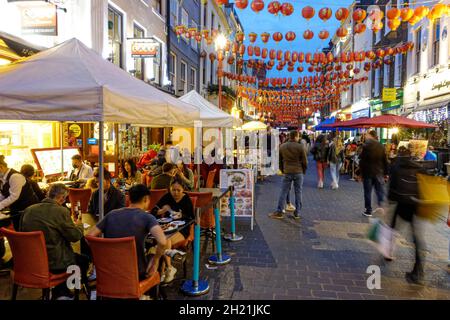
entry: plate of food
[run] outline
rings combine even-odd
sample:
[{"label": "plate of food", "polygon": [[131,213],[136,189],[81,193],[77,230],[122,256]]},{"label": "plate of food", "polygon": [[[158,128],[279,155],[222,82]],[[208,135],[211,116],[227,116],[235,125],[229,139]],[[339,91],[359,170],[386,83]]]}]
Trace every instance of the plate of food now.
[{"label": "plate of food", "polygon": [[167,224],[173,221],[173,219],[171,218],[161,218],[157,220],[159,222],[157,223],[163,224]]},{"label": "plate of food", "polygon": [[245,173],[241,172],[229,172],[228,175],[228,184],[229,186],[233,186],[236,188],[240,189],[245,187],[246,177]]},{"label": "plate of food", "polygon": [[186,222],[182,220],[177,220],[179,221],[174,221],[170,224],[177,226],[175,227],[179,227],[182,226],[186,224]]},{"label": "plate of food", "polygon": [[164,233],[169,233],[174,231],[178,229],[178,225],[177,227],[174,223],[167,223],[169,224],[165,224],[160,227],[163,229]]}]

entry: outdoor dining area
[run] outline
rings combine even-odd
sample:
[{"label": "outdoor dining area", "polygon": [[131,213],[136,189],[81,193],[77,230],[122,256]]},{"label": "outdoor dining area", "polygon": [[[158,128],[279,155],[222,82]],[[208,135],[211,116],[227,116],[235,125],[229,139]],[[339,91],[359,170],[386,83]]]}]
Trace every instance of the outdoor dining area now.
[{"label": "outdoor dining area", "polygon": [[[165,298],[159,289],[160,285],[170,281],[163,281],[159,264],[149,277],[143,278],[139,271],[140,247],[144,245],[145,251],[156,257],[155,242],[159,237],[149,233],[145,238],[145,244],[139,244],[131,237],[107,237],[104,229],[102,237],[93,237],[92,233],[105,221],[111,218],[110,212],[122,208],[138,208],[155,219],[164,236],[158,235],[165,242],[179,234],[185,235],[172,242],[171,248],[163,251],[161,261],[180,263],[183,270],[181,290],[188,295],[202,295],[209,291],[208,282],[199,278],[201,255],[213,254],[207,259],[211,264],[220,265],[231,262],[231,258],[222,251],[221,203],[226,198],[231,227],[227,239],[237,241],[243,239],[236,234],[234,187],[218,188],[219,171],[223,168],[203,164],[191,165],[189,169],[195,172],[193,186],[189,188],[179,182],[183,199],[187,197],[187,205],[192,211],[192,216],[173,214],[175,210],[165,208],[162,200],[173,197],[173,184],[174,176],[164,188],[151,188],[158,175],[151,176],[149,169],[141,168],[141,178],[124,188],[119,178],[105,167],[104,152],[99,152],[96,167],[89,178],[81,185],[74,185],[72,181],[57,180],[40,185],[48,189],[46,201],[64,211],[67,218],[63,224],[78,235],[64,239],[77,255],[88,255],[91,259],[89,268],[92,281],[85,281],[76,266],[70,265],[67,269],[56,272],[49,264],[49,258],[56,248],[50,246],[42,231],[25,231],[11,221],[29,211],[25,208],[5,209],[0,212],[0,237],[4,237],[11,264],[12,300],[20,298],[20,288],[42,289],[42,300],[55,299],[50,290],[70,282],[74,300],[79,298],[81,290],[88,298],[106,299],[110,298],[141,299],[151,294],[153,299]],[[0,96],[1,120],[66,122],[97,123],[99,135],[98,148],[104,150],[104,126],[106,122],[131,124],[136,126],[193,128],[195,121],[202,121],[204,127],[231,127],[241,125],[239,121],[214,106],[209,106],[194,95],[178,99],[166,94],[131,76],[107,61],[76,39],[72,39],[55,47],[30,57],[0,68]],[[65,152],[61,142],[60,155],[61,177],[68,176]],[[200,252],[200,237],[212,243],[212,251]],[[133,192],[140,188],[147,191],[138,200]],[[192,261],[192,274],[188,273],[187,261]],[[81,159],[76,153],[72,158],[72,162]],[[171,164],[173,172],[177,171],[176,164]]]}]

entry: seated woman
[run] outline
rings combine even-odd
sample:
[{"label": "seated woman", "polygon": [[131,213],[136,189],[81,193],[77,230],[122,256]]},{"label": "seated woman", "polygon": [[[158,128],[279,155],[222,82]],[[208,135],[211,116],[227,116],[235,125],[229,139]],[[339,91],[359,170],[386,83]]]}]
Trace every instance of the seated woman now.
[{"label": "seated woman", "polygon": [[188,191],[190,191],[194,189],[194,174],[192,170],[188,168],[188,167],[182,160],[178,160],[177,165],[177,171],[175,172],[175,176],[180,179]]},{"label": "seated woman", "polygon": [[[156,215],[160,218],[170,215],[170,211],[178,214],[176,218],[184,220],[187,223],[194,219],[194,210],[192,202],[189,196],[185,192],[185,187],[182,181],[178,178],[173,178],[170,184],[169,192],[166,194],[158,201],[157,206],[160,209],[156,211]],[[176,233],[170,237],[171,243],[174,244],[183,241],[187,238],[189,234],[189,230],[187,228],[179,232]]]},{"label": "seated woman", "polygon": [[46,196],[45,192],[39,187],[38,183],[34,180],[35,174],[35,170],[33,166],[28,164],[24,164],[21,168],[20,172],[30,183],[33,189],[33,190],[39,201],[42,201]]},{"label": "seated woman", "polygon": [[133,185],[140,184],[141,182],[141,173],[137,168],[135,163],[132,159],[128,159],[122,164],[122,168],[121,173],[118,178],[124,180],[126,188],[128,189],[132,187]]},{"label": "seated woman", "polygon": [[[187,223],[194,219],[194,209],[190,197],[185,192],[184,186],[180,179],[174,178],[171,182],[169,190],[170,192],[163,196],[159,201],[153,212],[160,218],[170,215],[171,212],[176,214],[175,218],[184,220]],[[165,256],[161,268],[162,277],[161,282],[167,283],[172,281],[177,271],[171,264],[170,256]],[[189,236],[189,228],[185,228],[180,232],[178,232],[168,237],[168,246],[170,250],[173,245],[183,241]]]}]

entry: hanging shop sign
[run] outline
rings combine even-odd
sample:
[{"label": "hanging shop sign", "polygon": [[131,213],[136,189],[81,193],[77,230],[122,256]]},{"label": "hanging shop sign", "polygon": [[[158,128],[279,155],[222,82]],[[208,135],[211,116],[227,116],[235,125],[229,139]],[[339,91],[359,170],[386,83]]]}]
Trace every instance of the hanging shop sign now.
[{"label": "hanging shop sign", "polygon": [[80,138],[81,132],[81,127],[77,124],[73,124],[69,126],[69,132],[73,132],[74,137],[78,138],[79,136]]},{"label": "hanging shop sign", "polygon": [[22,30],[22,34],[27,35],[36,35],[57,36],[57,7],[53,4],[45,2],[35,2],[28,3],[19,5],[21,16]]},{"label": "hanging shop sign", "polygon": [[396,100],[397,98],[397,92],[396,88],[383,88],[382,97],[382,101],[387,102],[391,102]]},{"label": "hanging shop sign", "polygon": [[159,42],[152,38],[132,38],[129,39],[131,47],[131,56],[134,58],[154,58],[159,56],[160,46]]}]

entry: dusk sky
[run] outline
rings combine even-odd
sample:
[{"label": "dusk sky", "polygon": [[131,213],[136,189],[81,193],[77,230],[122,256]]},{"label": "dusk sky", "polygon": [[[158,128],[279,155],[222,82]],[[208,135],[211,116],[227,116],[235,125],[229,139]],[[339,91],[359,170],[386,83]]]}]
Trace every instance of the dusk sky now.
[{"label": "dusk sky", "polygon": [[[245,32],[246,37],[245,44],[249,45],[248,35],[251,31],[258,34],[257,41],[253,44],[262,48],[281,50],[290,50],[306,52],[315,52],[327,46],[340,24],[333,14],[341,7],[348,7],[353,1],[349,0],[329,1],[315,1],[301,0],[289,1],[294,7],[294,13],[290,16],[283,16],[280,12],[278,16],[270,14],[267,10],[268,4],[272,1],[264,0],[265,8],[258,13],[254,12],[251,8],[251,0],[249,0],[249,4],[247,8],[242,10],[236,8]],[[297,70],[298,62],[294,72],[287,72],[287,65],[283,71],[276,71],[276,63],[272,70],[268,72],[267,77],[292,77],[295,81],[300,74]],[[309,5],[315,8],[315,14],[314,18],[308,21],[303,18],[301,14],[302,8]],[[319,10],[325,7],[332,9],[333,15],[328,21],[324,22],[318,17]],[[285,41],[284,36],[288,31],[292,31],[296,33],[296,39],[291,42]],[[277,44],[273,41],[272,37],[273,33],[278,31],[283,34],[283,40]],[[272,36],[269,41],[266,45],[261,41],[260,34],[267,31]],[[329,39],[323,41],[319,39],[318,35],[320,31],[326,29],[330,34]],[[308,41],[304,40],[303,32],[308,29],[314,32],[314,38]],[[270,60],[267,57],[266,61]],[[246,53],[246,59],[248,58]],[[278,2],[283,3],[283,1]]]}]

